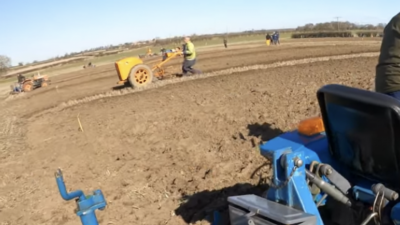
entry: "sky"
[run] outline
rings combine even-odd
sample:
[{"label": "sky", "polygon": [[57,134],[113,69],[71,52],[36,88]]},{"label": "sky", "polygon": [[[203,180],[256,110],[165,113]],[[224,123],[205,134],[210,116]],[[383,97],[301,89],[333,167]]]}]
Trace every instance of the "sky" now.
[{"label": "sky", "polygon": [[25,63],[49,58],[96,47],[150,39],[157,37],[163,38],[167,37],[196,34],[231,32],[256,29],[292,28],[309,23],[335,21],[338,16],[340,21],[346,21],[363,24],[370,23],[375,24],[388,22],[393,16],[399,12],[400,4],[397,0],[381,0],[379,4],[375,1],[369,0],[337,0],[333,1],[315,0],[279,0],[275,1],[265,0],[205,0],[195,1],[173,0],[68,0],[61,1],[48,0],[0,0],[0,55],[5,55],[11,58],[13,66],[21,62]]}]

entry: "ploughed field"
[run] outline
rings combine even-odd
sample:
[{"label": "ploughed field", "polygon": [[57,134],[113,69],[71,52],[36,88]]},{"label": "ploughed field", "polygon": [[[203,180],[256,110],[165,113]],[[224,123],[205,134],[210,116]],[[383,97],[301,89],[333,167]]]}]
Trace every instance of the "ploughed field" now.
[{"label": "ploughed field", "polygon": [[[260,194],[264,191],[271,173],[269,165],[258,168],[267,161],[257,151],[257,145],[295,127],[300,120],[317,115],[319,111],[315,92],[324,84],[337,83],[371,90],[373,86],[374,72],[380,40],[356,39],[336,40],[330,39],[326,41],[283,42],[281,46],[246,45],[234,46],[228,49],[212,48],[199,52],[197,68],[202,69],[205,74],[186,78],[176,78],[159,81],[142,90],[113,88],[118,80],[113,64],[53,77],[51,86],[4,100],[1,104],[0,137],[0,225],[44,224],[79,225],[80,221],[73,211],[76,203],[63,201],[55,184],[54,172],[59,167],[63,169],[65,181],[69,191],[81,189],[87,192],[96,189],[102,189],[108,203],[106,210],[96,213],[101,224],[141,224],[145,225],[172,224],[210,224],[206,217],[215,209],[225,209],[227,196],[251,193]],[[171,74],[180,72],[180,59],[175,59],[167,67]],[[84,131],[79,131],[78,114]],[[150,65],[156,62],[152,59],[146,62]]]}]

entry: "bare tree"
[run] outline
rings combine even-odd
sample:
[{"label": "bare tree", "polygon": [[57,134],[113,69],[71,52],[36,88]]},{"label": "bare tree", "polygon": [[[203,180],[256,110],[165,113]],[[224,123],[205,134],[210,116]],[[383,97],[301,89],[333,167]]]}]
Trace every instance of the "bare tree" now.
[{"label": "bare tree", "polygon": [[4,55],[0,55],[0,74],[3,73],[5,73],[11,65],[11,59],[8,57]]}]

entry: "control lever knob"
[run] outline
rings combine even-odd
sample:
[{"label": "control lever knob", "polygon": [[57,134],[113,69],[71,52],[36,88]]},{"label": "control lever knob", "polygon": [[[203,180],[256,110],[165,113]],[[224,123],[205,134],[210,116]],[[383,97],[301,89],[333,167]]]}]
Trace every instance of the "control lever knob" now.
[{"label": "control lever knob", "polygon": [[376,194],[380,192],[382,192],[385,198],[390,201],[394,201],[398,199],[399,195],[398,193],[384,186],[383,184],[380,183],[372,185],[371,190]]}]

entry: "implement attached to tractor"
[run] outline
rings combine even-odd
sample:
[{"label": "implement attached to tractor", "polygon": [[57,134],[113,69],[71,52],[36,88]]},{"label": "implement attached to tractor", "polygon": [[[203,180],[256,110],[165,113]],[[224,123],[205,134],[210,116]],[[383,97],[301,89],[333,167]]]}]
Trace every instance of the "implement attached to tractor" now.
[{"label": "implement attached to tractor", "polygon": [[156,77],[158,79],[163,79],[166,73],[162,66],[175,57],[183,55],[181,51],[176,52],[168,53],[168,57],[151,68],[143,63],[142,59],[135,57],[131,57],[125,58],[115,62],[115,67],[117,71],[119,80],[121,80],[116,84],[123,84],[127,86],[136,87],[141,87],[145,86],[149,84],[153,81],[153,77]]},{"label": "implement attached to tractor", "polygon": [[[369,224],[386,225],[400,225],[400,201],[398,191],[400,191],[400,103],[392,97],[378,93],[339,85],[327,85],[318,90],[317,95],[322,117],[311,118],[300,122],[297,130],[285,133],[260,146],[260,152],[272,165],[273,171],[270,187],[262,196],[250,195],[232,196],[228,198],[230,225],[322,225],[326,224],[343,225],[365,225]],[[80,216],[85,215],[91,216],[92,220],[81,220],[84,225],[97,225],[94,214],[94,209],[102,209],[105,205],[104,199],[99,190],[93,197],[86,197],[80,192],[73,195],[78,201]],[[67,195],[62,180],[59,175],[57,179],[62,197],[67,200],[72,198],[72,193]],[[223,221],[218,221],[221,217],[218,212],[214,212],[214,220],[213,225],[218,225]]]}]

